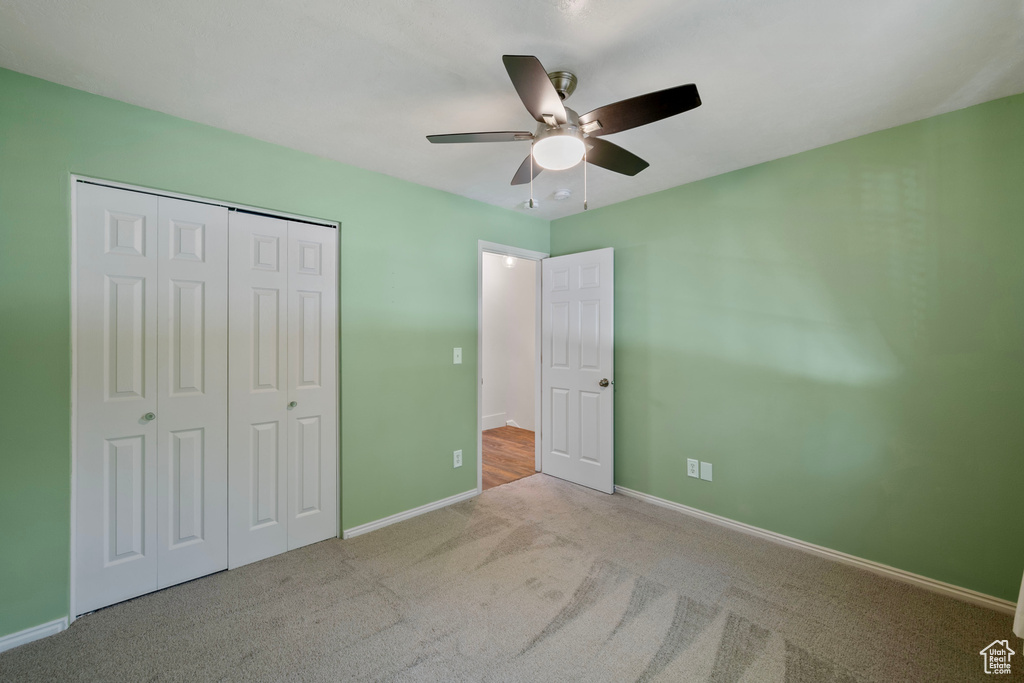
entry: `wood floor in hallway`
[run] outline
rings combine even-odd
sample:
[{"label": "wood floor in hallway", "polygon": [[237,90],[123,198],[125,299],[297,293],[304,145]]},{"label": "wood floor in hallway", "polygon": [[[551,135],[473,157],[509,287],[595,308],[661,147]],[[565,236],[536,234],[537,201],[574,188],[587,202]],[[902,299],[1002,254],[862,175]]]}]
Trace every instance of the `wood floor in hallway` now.
[{"label": "wood floor in hallway", "polygon": [[485,490],[535,474],[534,432],[511,426],[506,426],[482,431],[483,461],[482,486]]}]

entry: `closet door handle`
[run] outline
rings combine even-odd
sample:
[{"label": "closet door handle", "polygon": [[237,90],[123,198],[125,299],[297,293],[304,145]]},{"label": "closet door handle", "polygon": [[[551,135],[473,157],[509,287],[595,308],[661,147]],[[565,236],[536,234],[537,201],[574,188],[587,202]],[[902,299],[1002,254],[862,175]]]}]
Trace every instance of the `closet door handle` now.
[{"label": "closet door handle", "polygon": [[293,408],[297,407],[298,404],[297,401],[290,401],[288,405],[289,408]]},{"label": "closet door handle", "polygon": [[156,419],[156,414],[152,412],[148,412],[142,417],[146,421],[152,421]]}]

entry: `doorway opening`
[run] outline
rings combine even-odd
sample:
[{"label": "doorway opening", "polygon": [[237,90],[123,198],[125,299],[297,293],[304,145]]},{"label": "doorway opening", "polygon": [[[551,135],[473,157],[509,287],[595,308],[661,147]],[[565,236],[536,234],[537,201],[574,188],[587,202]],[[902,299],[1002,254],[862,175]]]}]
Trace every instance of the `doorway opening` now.
[{"label": "doorway opening", "polygon": [[502,246],[480,243],[479,315],[478,487],[481,491],[529,476],[539,471],[540,405],[539,356],[540,352],[539,285],[541,270],[539,260],[547,255]]}]

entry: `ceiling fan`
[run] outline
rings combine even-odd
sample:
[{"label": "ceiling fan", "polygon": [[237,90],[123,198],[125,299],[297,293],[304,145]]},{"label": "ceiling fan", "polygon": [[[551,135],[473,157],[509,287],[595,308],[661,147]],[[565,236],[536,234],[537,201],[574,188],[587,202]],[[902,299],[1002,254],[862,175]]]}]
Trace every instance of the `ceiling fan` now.
[{"label": "ceiling fan", "polygon": [[426,138],[432,143],[460,143],[532,141],[531,152],[516,171],[511,185],[530,183],[543,169],[562,170],[576,166],[581,160],[621,174],[633,176],[649,166],[648,162],[601,137],[651,123],[699,107],[701,102],[696,86],[688,84],[642,95],[603,106],[581,115],[561,103],[574,92],[577,84],[577,76],[567,71],[546,72],[540,61],[534,56],[504,55],[502,59],[509,76],[526,109],[539,122],[536,131],[507,131],[430,135]]}]

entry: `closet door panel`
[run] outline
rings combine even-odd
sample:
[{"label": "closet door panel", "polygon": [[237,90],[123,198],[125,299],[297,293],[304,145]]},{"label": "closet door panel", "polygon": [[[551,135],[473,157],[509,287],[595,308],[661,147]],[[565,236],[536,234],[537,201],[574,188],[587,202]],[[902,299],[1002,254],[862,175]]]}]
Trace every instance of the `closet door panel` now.
[{"label": "closet door panel", "polygon": [[148,417],[158,411],[157,388],[158,201],[154,196],[86,184],[78,184],[76,214],[76,384],[75,505],[75,613],[80,614],[157,589],[157,524],[157,421]]},{"label": "closet door panel", "polygon": [[159,368],[158,379],[159,479],[159,584],[161,588],[227,568],[227,440],[228,212],[226,208],[160,197],[158,234],[160,265],[158,310]]},{"label": "closet door panel", "polygon": [[75,611],[79,614],[229,567],[235,567],[338,534],[337,299],[337,230],[239,212],[207,204],[81,183],[76,185],[76,272]]},{"label": "closet door panel", "polygon": [[287,268],[287,221],[232,211],[229,218],[229,505],[229,566],[233,568],[283,552],[287,549],[287,362],[288,277]]},{"label": "closet door panel", "polygon": [[336,536],[338,519],[337,470],[338,457],[337,434],[337,230],[295,222],[288,222],[288,394],[289,400],[288,420],[289,444],[288,549],[295,548]]}]

